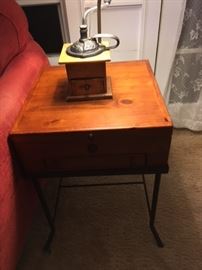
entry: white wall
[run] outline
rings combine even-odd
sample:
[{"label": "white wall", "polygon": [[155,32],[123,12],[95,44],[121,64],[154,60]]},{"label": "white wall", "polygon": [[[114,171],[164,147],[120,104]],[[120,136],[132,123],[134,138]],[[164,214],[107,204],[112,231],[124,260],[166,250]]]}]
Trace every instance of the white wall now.
[{"label": "white wall", "polygon": [[164,94],[169,76],[170,70],[171,69],[177,46],[178,41],[181,30],[184,11],[186,0],[164,0],[162,3],[161,19],[160,26],[158,49],[155,75],[161,90],[162,94]]}]

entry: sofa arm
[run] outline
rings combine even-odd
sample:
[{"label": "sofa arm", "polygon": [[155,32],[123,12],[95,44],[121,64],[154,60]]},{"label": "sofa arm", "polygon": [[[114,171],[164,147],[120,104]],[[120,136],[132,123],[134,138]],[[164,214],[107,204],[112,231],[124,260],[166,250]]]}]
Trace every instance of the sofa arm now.
[{"label": "sofa arm", "polygon": [[0,269],[7,269],[11,270],[16,269],[16,263],[22,250],[26,235],[30,225],[36,200],[34,191],[30,181],[21,178],[19,170],[14,172],[11,156],[7,141],[8,135],[27,96],[36,83],[43,69],[49,64],[46,56],[40,47],[32,40],[30,40],[23,52],[14,57],[5,70],[3,74],[0,78],[0,177],[1,181],[0,196],[0,218],[1,222],[0,237],[0,248],[1,252],[0,265]]},{"label": "sofa arm", "polygon": [[[3,175],[5,171],[4,168],[8,165],[10,158],[9,150],[7,141],[8,135],[23,104],[26,98],[30,91],[35,85],[42,71],[48,64],[47,57],[40,47],[31,39],[24,51],[18,55],[12,60],[3,74],[0,78],[0,177],[4,181]],[[4,194],[0,194],[1,197]]]},{"label": "sofa arm", "polygon": [[47,64],[48,66],[48,61],[46,56],[40,47],[31,39],[24,51],[18,55],[12,60],[3,74],[0,78],[0,129],[4,134],[9,132],[24,101],[30,91],[35,85],[42,71]]}]

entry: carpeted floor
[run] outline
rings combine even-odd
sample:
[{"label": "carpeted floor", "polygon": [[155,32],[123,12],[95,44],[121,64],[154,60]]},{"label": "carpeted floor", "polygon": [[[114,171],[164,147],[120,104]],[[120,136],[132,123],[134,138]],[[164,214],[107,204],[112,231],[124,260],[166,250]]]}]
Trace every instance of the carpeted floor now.
[{"label": "carpeted floor", "polygon": [[[52,253],[48,255],[41,250],[47,236],[48,230],[47,224],[40,209],[39,209],[28,241],[18,266],[17,270],[84,270],[142,270],[146,269],[153,270],[202,270],[202,133],[195,133],[185,130],[174,130],[170,156],[170,172],[162,178],[156,222],[157,228],[166,247],[158,248],[148,226],[148,217],[143,188],[139,185],[112,186],[63,189],[59,205],[56,222],[57,233],[52,244]],[[135,176],[117,176],[115,177],[98,177],[79,179],[70,179],[67,181],[91,181],[133,181]],[[48,198],[52,203],[54,195],[54,180],[48,191]],[[150,191],[153,178],[149,176],[147,181]]]}]

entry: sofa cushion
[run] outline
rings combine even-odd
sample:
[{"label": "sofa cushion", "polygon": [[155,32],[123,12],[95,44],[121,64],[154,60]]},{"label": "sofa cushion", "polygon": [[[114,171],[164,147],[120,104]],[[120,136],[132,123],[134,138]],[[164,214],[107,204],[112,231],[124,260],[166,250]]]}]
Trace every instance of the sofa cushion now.
[{"label": "sofa cushion", "polygon": [[28,31],[28,23],[25,15],[23,11],[14,0],[1,0],[0,3],[0,42],[1,46],[0,51],[0,75],[2,74],[8,64],[16,55],[22,51],[27,42],[31,37]]}]

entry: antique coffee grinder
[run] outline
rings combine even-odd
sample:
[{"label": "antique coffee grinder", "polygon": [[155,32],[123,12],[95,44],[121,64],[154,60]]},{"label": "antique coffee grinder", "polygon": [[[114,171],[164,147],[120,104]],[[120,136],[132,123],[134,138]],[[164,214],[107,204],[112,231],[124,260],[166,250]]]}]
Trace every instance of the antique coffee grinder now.
[{"label": "antique coffee grinder", "polygon": [[[118,46],[120,42],[118,37],[111,34],[101,33],[101,9],[106,7],[110,5],[111,0],[104,0],[104,4],[102,5],[100,0],[97,1],[97,6],[91,8],[86,11],[82,19],[82,25],[80,25],[80,36],[79,40],[72,44],[64,44],[62,50],[59,60],[59,64],[65,64],[68,78],[67,101],[90,100],[112,98],[112,95],[110,83],[110,78],[107,77],[106,70],[106,62],[111,60],[110,55],[110,50],[114,49]],[[98,33],[92,37],[88,36],[87,16],[97,9],[97,25]],[[103,37],[106,40],[113,39],[115,42],[115,44],[110,46],[108,42],[102,41]]]}]

